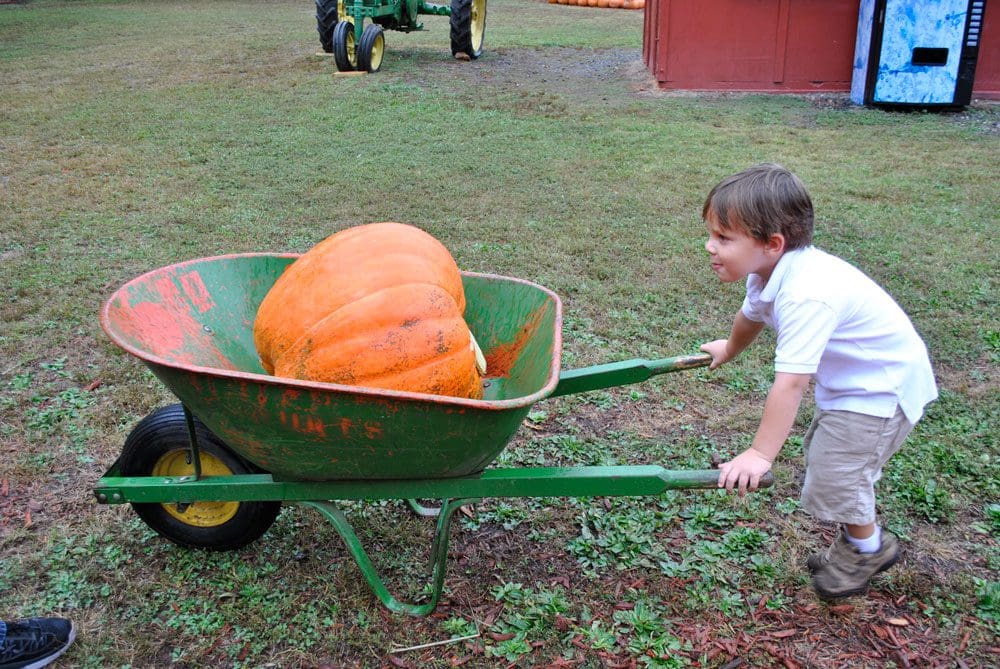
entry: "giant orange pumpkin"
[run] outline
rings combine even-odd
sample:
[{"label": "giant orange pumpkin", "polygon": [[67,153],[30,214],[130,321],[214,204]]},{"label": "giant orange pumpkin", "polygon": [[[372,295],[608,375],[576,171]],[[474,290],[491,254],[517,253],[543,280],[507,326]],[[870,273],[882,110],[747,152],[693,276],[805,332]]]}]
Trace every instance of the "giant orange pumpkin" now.
[{"label": "giant orange pumpkin", "polygon": [[463,318],[465,301],[460,272],[450,253],[438,240],[414,226],[388,222],[353,227],[328,237],[292,263],[279,278],[260,304],[254,326],[254,341],[265,371],[279,376],[316,381],[474,398],[481,397],[482,389],[474,339]]}]

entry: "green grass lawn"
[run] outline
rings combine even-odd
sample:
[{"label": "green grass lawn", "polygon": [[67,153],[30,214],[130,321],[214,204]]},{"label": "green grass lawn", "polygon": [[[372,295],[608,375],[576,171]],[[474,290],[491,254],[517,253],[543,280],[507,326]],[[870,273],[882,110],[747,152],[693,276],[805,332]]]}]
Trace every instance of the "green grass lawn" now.
[{"label": "green grass lawn", "polygon": [[[994,665],[1000,630],[1000,494],[997,198],[1000,107],[983,101],[959,113],[890,113],[851,106],[841,97],[660,93],[641,62],[642,12],[589,9],[529,0],[491,0],[483,58],[468,64],[451,59],[446,18],[425,16],[425,32],[388,32],[381,73],[337,78],[331,57],[320,55],[309,1],[33,2],[0,7],[0,556],[0,617],[59,614],[74,618],[81,629],[66,666],[548,666],[736,666],[772,666],[786,659],[801,666]],[[286,506],[270,532],[246,550],[210,554],[183,550],[159,538],[127,508],[94,504],[91,488],[115,460],[129,431],[145,414],[174,400],[138,361],[113,346],[97,324],[101,304],[118,286],[148,270],[199,256],[250,251],[299,251],[350,225],[390,219],[419,225],[444,242],[463,269],[522,277],[552,288],[564,300],[564,368],[693,352],[701,342],[726,335],[742,287],[718,284],[706,262],[700,206],[709,188],[725,175],[764,160],[783,163],[804,178],[817,207],[817,245],[850,260],[886,287],[909,314],[930,348],[942,393],[879,483],[882,519],[905,540],[902,563],[877,580],[870,594],[830,607],[812,594],[803,558],[833,536],[797,508],[802,440],[793,436],[775,467],[776,487],[743,500],[714,492],[672,492],[653,498],[485,500],[455,523],[444,602],[434,616],[417,620],[387,612],[373,597],[333,529],[310,510]],[[504,466],[655,463],[697,469],[748,444],[770,382],[773,338],[765,337],[740,359],[717,372],[685,371],[640,385],[540,402],[497,463]],[[395,591],[419,599],[432,526],[396,502],[346,505],[359,534]],[[395,654],[392,649],[475,635],[474,639]],[[812,412],[804,408],[796,430],[800,435]]]}]

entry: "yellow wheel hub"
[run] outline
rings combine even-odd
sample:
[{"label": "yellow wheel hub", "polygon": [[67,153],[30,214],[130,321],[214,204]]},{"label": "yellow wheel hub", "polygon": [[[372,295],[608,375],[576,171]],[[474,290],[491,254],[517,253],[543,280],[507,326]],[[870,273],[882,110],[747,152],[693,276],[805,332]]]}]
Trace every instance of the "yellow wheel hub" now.
[{"label": "yellow wheel hub", "polygon": [[486,10],[486,0],[473,0],[471,8],[471,42],[474,51],[479,51],[482,47],[485,26]]},{"label": "yellow wheel hub", "polygon": [[[196,502],[187,505],[163,504],[163,508],[174,518],[188,525],[200,527],[214,527],[224,524],[234,517],[240,506],[240,502]],[[193,463],[188,462],[189,451],[179,450],[168,453],[158,460],[152,471],[153,476],[175,477],[193,475],[195,471]],[[220,460],[211,454],[200,451],[201,473],[205,476],[231,476],[234,472]]]},{"label": "yellow wheel hub", "polygon": [[380,35],[378,39],[375,40],[372,46],[372,50],[370,60],[371,71],[377,71],[380,67],[383,59],[385,42],[384,41],[384,36]]}]

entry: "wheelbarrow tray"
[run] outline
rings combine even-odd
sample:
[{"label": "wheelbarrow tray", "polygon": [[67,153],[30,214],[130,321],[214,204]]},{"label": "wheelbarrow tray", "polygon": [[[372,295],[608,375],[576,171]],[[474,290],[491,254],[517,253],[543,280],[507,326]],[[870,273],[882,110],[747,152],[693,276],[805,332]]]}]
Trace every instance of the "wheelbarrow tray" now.
[{"label": "wheelbarrow tray", "polygon": [[554,293],[529,281],[487,274],[462,273],[467,304],[465,318],[488,362],[483,399],[478,400],[281,378],[265,374],[253,342],[253,324],[259,304],[282,272],[299,256],[292,254],[253,253],[228,255],[191,260],[154,270],[127,283],[108,298],[101,315],[102,328],[119,347],[141,359],[168,388],[235,452],[272,475],[276,481],[326,481],[368,479],[435,479],[466,476],[480,472],[503,451],[534,403],[552,394],[560,378],[561,302]]}]

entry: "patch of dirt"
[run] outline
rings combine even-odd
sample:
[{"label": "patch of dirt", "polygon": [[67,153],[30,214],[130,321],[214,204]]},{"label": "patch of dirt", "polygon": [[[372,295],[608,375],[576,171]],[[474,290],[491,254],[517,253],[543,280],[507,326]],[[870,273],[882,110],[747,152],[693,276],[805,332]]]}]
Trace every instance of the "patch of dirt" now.
[{"label": "patch of dirt", "polygon": [[[480,60],[470,63],[423,53],[416,57],[421,63],[415,74],[408,74],[408,83],[432,87],[445,80],[468,92],[468,96],[482,105],[499,104],[488,87],[492,85],[495,93],[509,95],[511,91],[521,92],[523,110],[554,116],[564,114],[567,110],[558,98],[614,104],[630,99],[696,99],[715,102],[762,95],[758,92],[667,90],[660,87],[643,60],[640,49],[609,48],[599,49],[564,47],[504,48],[492,50]],[[965,109],[957,111],[937,111],[955,123],[986,134],[1000,134],[1000,102],[976,99]],[[778,93],[810,102],[812,112],[850,112],[864,109],[851,101],[848,92]],[[787,118],[788,125],[810,127],[815,123],[812,118]],[[886,110],[886,114],[923,113]]]},{"label": "patch of dirt", "polygon": [[489,97],[483,87],[493,84],[498,90],[538,92],[594,101],[594,90],[608,91],[602,100],[618,99],[622,95],[640,95],[657,89],[656,83],[646,68],[639,50],[618,48],[596,49],[564,47],[497,49],[472,64],[452,59],[442,60],[437,58],[421,63],[416,74],[407,76],[407,82],[423,86],[436,86],[445,75],[451,86],[468,90],[470,96],[485,100]]}]

